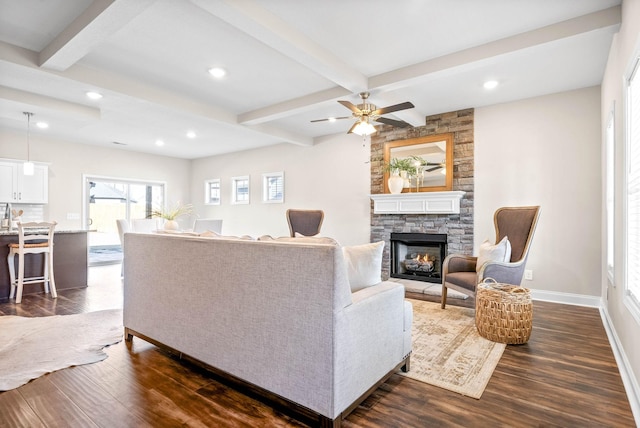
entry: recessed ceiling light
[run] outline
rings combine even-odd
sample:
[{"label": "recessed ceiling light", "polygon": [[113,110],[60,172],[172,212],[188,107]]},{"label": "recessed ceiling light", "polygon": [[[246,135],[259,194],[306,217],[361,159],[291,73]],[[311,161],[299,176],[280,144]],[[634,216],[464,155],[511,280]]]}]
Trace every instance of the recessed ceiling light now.
[{"label": "recessed ceiling light", "polygon": [[91,98],[89,99],[97,100],[102,98],[103,97],[102,94],[101,94],[97,92],[91,91],[86,93],[87,97]]},{"label": "recessed ceiling light", "polygon": [[193,139],[196,138],[196,133],[193,131],[188,131],[186,134],[187,138]]},{"label": "recessed ceiling light", "polygon": [[497,87],[499,83],[495,80],[488,80],[490,81],[486,81],[483,86],[484,86],[485,89],[493,89]]},{"label": "recessed ceiling light", "polygon": [[45,129],[49,127],[49,124],[45,122],[37,122],[36,125],[38,128]]},{"label": "recessed ceiling light", "polygon": [[335,122],[336,120],[336,118],[334,117],[329,117],[328,120],[330,122]]},{"label": "recessed ceiling light", "polygon": [[155,145],[159,147],[165,146],[163,145],[165,144],[163,140],[159,139],[155,141]]},{"label": "recessed ceiling light", "polygon": [[211,75],[216,78],[221,78],[225,76],[226,75],[226,71],[224,68],[218,67],[213,67],[208,70]]}]

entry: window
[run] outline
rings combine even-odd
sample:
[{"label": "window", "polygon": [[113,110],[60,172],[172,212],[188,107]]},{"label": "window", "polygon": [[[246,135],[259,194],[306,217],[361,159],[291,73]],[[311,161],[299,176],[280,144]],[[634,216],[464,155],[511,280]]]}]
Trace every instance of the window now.
[{"label": "window", "polygon": [[277,172],[275,173],[267,173],[263,174],[263,203],[284,203],[284,176],[283,172]]},{"label": "window", "polygon": [[205,181],[205,204],[210,205],[220,205],[220,179],[213,179]]},{"label": "window", "polygon": [[606,190],[605,194],[606,202],[607,243],[607,274],[610,284],[615,287],[614,272],[614,190],[615,192],[614,180],[615,160],[614,162],[615,139],[615,121],[614,116],[615,108],[612,106],[608,119],[605,138],[606,174]]},{"label": "window", "polygon": [[232,177],[232,204],[249,204],[249,176],[243,176],[239,177]]},{"label": "window", "polygon": [[632,312],[637,320],[640,316],[640,56],[636,56],[626,79],[627,108],[626,113],[627,136],[626,141],[626,159],[625,195],[626,201],[625,216],[626,255],[625,272],[625,303],[632,308]]}]

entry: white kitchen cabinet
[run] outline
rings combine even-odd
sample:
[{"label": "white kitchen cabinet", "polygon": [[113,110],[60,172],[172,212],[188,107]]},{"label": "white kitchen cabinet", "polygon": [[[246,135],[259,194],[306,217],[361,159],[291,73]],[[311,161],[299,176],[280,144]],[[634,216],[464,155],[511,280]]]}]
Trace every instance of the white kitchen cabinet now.
[{"label": "white kitchen cabinet", "polygon": [[34,175],[26,177],[23,173],[23,163],[12,161],[0,161],[0,203],[6,203],[43,204],[48,202],[48,166],[44,164],[35,164],[35,168]]}]

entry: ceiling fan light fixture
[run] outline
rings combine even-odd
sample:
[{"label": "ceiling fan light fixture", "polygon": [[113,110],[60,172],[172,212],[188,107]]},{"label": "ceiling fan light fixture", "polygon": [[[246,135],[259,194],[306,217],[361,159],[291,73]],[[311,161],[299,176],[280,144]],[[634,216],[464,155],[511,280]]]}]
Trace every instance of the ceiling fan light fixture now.
[{"label": "ceiling fan light fixture", "polygon": [[354,133],[361,136],[367,136],[373,134],[377,131],[376,128],[365,119],[363,118],[355,127],[352,131]]}]

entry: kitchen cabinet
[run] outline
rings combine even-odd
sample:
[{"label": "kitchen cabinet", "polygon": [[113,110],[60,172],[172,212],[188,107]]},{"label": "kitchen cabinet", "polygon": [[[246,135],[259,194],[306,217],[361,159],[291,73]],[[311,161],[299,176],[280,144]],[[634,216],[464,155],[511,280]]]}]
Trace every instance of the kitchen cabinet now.
[{"label": "kitchen cabinet", "polygon": [[43,204],[48,203],[48,166],[45,164],[35,164],[35,168],[34,175],[28,176],[23,174],[23,162],[7,161],[0,161],[0,162],[0,203],[6,203]]}]

